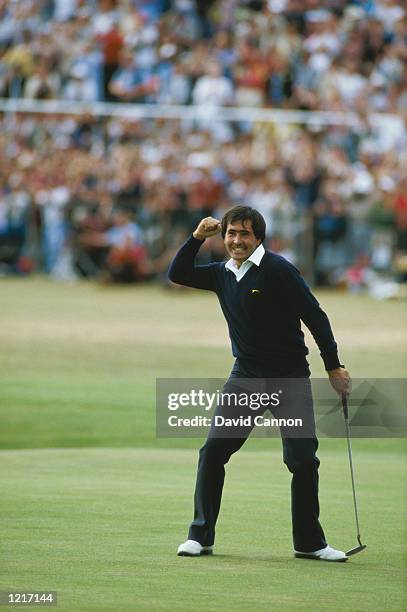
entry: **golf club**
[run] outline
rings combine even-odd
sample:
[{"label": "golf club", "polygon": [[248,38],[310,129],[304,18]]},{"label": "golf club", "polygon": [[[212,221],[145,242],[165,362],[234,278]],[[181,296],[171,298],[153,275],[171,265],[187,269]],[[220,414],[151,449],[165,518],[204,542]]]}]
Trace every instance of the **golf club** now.
[{"label": "golf club", "polygon": [[348,399],[346,394],[342,394],[342,404],[345,423],[347,442],[349,459],[351,476],[352,487],[357,533],[357,540],[360,545],[346,552],[346,556],[351,556],[356,554],[362,551],[366,548],[366,545],[363,545],[361,540],[357,506],[354,475],[351,444],[350,437],[349,417],[348,410]]}]

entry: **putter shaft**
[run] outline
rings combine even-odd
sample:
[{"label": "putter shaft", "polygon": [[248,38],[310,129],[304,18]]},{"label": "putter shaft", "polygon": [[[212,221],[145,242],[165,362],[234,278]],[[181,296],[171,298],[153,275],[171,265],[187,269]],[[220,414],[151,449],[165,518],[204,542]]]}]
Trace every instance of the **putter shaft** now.
[{"label": "putter shaft", "polygon": [[354,508],[356,525],[357,531],[357,538],[359,546],[352,549],[345,553],[347,556],[351,556],[360,552],[366,548],[366,545],[363,545],[361,539],[358,513],[356,497],[355,482],[353,464],[351,443],[349,422],[348,405],[347,395],[345,393],[342,397],[342,402],[345,424],[350,469],[351,477],[352,488]]}]

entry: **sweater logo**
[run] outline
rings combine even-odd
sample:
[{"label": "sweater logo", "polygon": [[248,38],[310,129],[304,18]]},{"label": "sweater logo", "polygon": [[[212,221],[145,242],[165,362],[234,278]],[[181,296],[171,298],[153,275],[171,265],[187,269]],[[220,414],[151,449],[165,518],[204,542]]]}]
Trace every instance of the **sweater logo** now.
[{"label": "sweater logo", "polygon": [[253,294],[259,294],[261,291],[258,289],[252,289],[251,292]]}]

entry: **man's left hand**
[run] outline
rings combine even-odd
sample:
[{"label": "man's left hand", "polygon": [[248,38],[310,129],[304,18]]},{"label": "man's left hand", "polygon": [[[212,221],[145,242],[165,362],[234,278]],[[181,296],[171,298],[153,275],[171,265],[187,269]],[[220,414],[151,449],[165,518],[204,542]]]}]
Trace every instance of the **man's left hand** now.
[{"label": "man's left hand", "polygon": [[339,395],[349,394],[351,390],[351,379],[349,374],[347,370],[343,366],[335,369],[328,372],[330,382],[332,386]]}]

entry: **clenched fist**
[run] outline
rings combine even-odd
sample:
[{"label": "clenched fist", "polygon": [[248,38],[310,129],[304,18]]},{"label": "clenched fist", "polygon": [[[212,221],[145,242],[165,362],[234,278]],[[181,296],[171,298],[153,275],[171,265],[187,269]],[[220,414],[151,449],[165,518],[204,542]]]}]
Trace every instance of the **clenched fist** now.
[{"label": "clenched fist", "polygon": [[212,217],[208,217],[201,220],[197,228],[193,233],[194,238],[202,240],[220,233],[221,229],[221,225],[220,221]]}]

